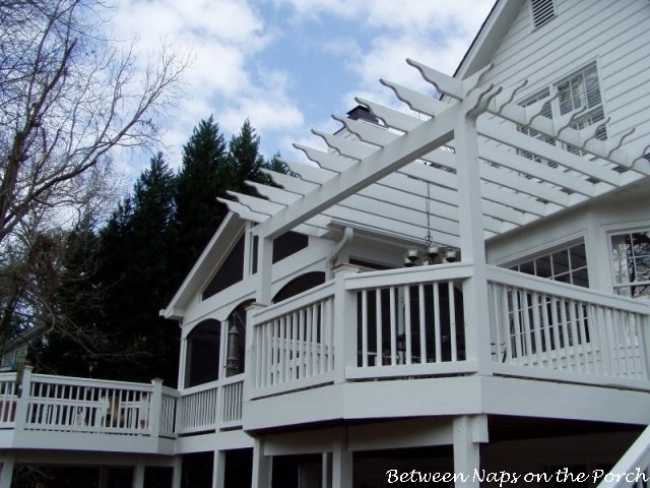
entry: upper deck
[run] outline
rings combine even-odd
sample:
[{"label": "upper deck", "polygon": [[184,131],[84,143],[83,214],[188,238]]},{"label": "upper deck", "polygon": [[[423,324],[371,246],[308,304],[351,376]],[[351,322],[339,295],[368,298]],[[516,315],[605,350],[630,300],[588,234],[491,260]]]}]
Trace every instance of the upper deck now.
[{"label": "upper deck", "polygon": [[510,415],[644,424],[650,422],[650,370],[648,352],[649,310],[646,303],[527,275],[487,265],[488,312],[475,323],[468,322],[473,304],[466,292],[476,274],[472,263],[451,263],[362,273],[355,266],[338,266],[333,280],[269,307],[251,306],[247,314],[246,372],[179,391],[164,387],[159,380],[144,384],[39,375],[26,368],[20,381],[14,372],[0,376],[0,446],[10,449],[52,449],[163,454],[179,453],[176,439],[194,434],[226,432],[235,429],[252,431],[385,418],[444,417],[477,414]]}]

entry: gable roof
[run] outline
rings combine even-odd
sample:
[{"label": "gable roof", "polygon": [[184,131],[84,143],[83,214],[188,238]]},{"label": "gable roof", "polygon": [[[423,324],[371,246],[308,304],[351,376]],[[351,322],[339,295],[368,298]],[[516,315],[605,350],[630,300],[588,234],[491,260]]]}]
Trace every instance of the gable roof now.
[{"label": "gable roof", "polygon": [[525,3],[520,0],[496,0],[490,12],[478,32],[468,50],[465,54],[454,74],[454,78],[463,79],[477,72],[488,64],[493,55],[497,49],[509,27],[519,11]]},{"label": "gable roof", "polygon": [[217,229],[179,288],[165,309],[160,310],[160,315],[168,319],[179,320],[183,318],[186,308],[194,297],[200,293],[201,289],[206,283],[228,253],[228,249],[223,247],[228,243],[234,243],[244,229],[246,221],[237,213],[229,212]]}]

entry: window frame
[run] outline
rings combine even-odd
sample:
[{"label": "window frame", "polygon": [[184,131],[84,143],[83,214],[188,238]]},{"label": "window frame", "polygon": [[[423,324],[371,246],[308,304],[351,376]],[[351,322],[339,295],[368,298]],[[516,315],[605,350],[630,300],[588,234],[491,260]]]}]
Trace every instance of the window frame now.
[{"label": "window frame", "polygon": [[[526,107],[543,99],[543,94],[547,93],[551,118],[556,121],[565,119],[567,123],[576,112],[583,109],[583,106],[568,111],[563,114],[560,99],[560,87],[581,76],[585,85],[584,95],[586,102],[590,98],[587,91],[586,73],[593,69],[596,75],[599,103],[589,107],[572,121],[570,126],[578,131],[594,125],[602,125],[595,134],[599,140],[608,140],[606,110],[602,87],[602,76],[598,59],[592,59],[566,76],[539,89],[518,102],[519,106]],[[555,140],[537,133],[529,127],[517,126],[517,131],[521,133],[538,139],[553,145],[557,145]],[[546,163],[553,168],[558,165],[541,159],[518,149],[517,154],[522,157],[538,162]],[[582,156],[586,154],[579,148],[562,143],[560,147],[575,155]],[[545,104],[543,110],[547,110]],[[590,124],[585,122],[591,120]]]},{"label": "window frame", "polygon": [[[615,247],[613,239],[618,236],[631,235],[637,233],[647,233],[650,238],[650,222],[646,222],[638,225],[619,227],[610,230],[606,233],[608,257],[610,269],[611,290],[616,295],[633,299],[650,301],[650,276],[648,280],[632,281],[625,283],[618,282],[614,255]],[[640,295],[634,296],[632,289],[639,286],[646,287],[646,291]],[[629,293],[620,293],[619,290],[624,290],[629,289]],[[625,261],[631,258],[626,253]],[[646,255],[650,261],[650,252]],[[632,259],[635,260],[637,256],[632,255]]]},{"label": "window frame", "polygon": [[[538,277],[585,288],[590,288],[589,277],[589,263],[587,246],[584,238],[567,242],[559,246],[548,248],[536,253],[528,255],[507,264],[506,267],[511,270]],[[568,259],[567,270],[556,273],[554,269],[555,267],[553,256],[562,252],[567,252]],[[583,246],[584,250],[584,265],[573,268],[572,263],[570,250],[579,246]],[[537,261],[541,260],[546,258],[549,260],[550,276],[543,276],[537,273]],[[586,271],[586,285],[575,284],[574,274],[582,270]],[[532,264],[535,272],[531,273],[521,270],[521,266]],[[555,279],[558,277],[564,277],[569,276],[569,280]]]}]

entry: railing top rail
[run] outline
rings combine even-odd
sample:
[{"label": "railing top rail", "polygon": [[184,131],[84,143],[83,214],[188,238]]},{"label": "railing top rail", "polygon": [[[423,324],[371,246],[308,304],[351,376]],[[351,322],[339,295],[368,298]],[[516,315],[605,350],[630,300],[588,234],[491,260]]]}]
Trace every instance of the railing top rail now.
[{"label": "railing top rail", "polygon": [[373,288],[379,288],[397,285],[413,285],[421,283],[426,283],[465,279],[473,276],[473,262],[467,262],[449,263],[414,267],[412,268],[398,268],[390,270],[375,271],[357,274],[347,277],[345,283],[346,290],[359,290]]},{"label": "railing top rail", "polygon": [[173,388],[164,386],[162,388],[162,394],[172,396],[178,398],[180,395],[179,391]]},{"label": "railing top rail", "polygon": [[271,319],[297,310],[308,306],[333,296],[334,292],[334,287],[335,281],[332,280],[327,282],[281,302],[280,303],[271,305],[255,313],[254,314],[254,321],[255,325]]},{"label": "railing top rail", "polygon": [[34,374],[31,376],[32,382],[37,382],[61,385],[78,386],[105,388],[113,388],[126,390],[153,391],[153,385],[149,383],[140,383],[87,378],[58,376],[41,374]]},{"label": "railing top rail", "polygon": [[202,392],[211,390],[219,388],[223,385],[222,380],[218,380],[189,387],[185,388],[179,391],[179,396],[184,396]]},{"label": "railing top rail", "polygon": [[2,372],[4,373],[0,373],[0,381],[15,381],[17,377],[17,373],[15,372]]},{"label": "railing top rail", "polygon": [[488,281],[533,291],[560,296],[565,298],[628,311],[641,314],[650,315],[650,306],[645,302],[597,290],[584,288],[515,271],[489,265],[487,271]]}]

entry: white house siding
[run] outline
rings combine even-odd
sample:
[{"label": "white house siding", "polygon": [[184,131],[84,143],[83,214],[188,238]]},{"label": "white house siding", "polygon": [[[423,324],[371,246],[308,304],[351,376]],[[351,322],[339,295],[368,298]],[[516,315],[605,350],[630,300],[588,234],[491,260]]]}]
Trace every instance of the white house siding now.
[{"label": "white house siding", "polygon": [[531,22],[529,1],[522,1],[520,9],[510,29],[504,36],[492,59],[494,66],[485,77],[485,81],[509,87],[518,85],[525,78],[529,78],[529,85],[517,95],[517,99],[522,100],[556,83],[594,60],[598,62],[600,87],[606,116],[612,119],[607,128],[609,139],[615,138],[635,126],[636,133],[626,140],[626,144],[641,140],[650,134],[650,124],[645,123],[650,105],[650,37],[647,30],[650,19],[650,5],[647,0],[601,0],[597,1],[555,0],[556,17],[540,28],[534,29]]}]

